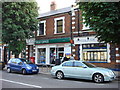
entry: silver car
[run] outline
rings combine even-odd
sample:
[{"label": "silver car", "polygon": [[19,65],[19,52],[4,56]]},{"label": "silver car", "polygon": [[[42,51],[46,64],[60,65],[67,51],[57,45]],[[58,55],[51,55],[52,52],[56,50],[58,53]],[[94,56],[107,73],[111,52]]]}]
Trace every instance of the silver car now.
[{"label": "silver car", "polygon": [[95,65],[85,62],[74,60],[69,60],[71,61],[66,61],[64,62],[60,65],[52,67],[51,72],[51,74],[55,76],[59,79],[66,78],[64,77],[70,78],[74,78],[85,79],[92,80],[97,83],[100,83],[106,81],[111,81],[115,79],[116,77],[116,76],[113,72],[112,70],[106,68],[96,67]]}]

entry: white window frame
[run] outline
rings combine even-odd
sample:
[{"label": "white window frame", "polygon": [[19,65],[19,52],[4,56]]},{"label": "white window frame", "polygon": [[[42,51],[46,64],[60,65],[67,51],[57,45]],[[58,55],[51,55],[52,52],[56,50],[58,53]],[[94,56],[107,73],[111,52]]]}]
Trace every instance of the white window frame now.
[{"label": "white window frame", "polygon": [[83,16],[82,19],[83,17],[83,26],[82,30],[87,30],[91,28],[88,26],[86,26],[85,22],[84,24],[85,20]]},{"label": "white window frame", "polygon": [[61,33],[57,33],[57,21],[59,20],[63,20],[63,21],[62,33],[66,33],[65,32],[65,17],[58,17],[60,18],[55,18],[54,21],[54,34],[61,34]]},{"label": "white window frame", "polygon": [[42,35],[46,35],[46,20],[42,21],[41,20],[38,24],[38,29],[37,36],[42,36],[40,35],[39,34],[39,25],[40,23],[44,23],[44,34]]}]

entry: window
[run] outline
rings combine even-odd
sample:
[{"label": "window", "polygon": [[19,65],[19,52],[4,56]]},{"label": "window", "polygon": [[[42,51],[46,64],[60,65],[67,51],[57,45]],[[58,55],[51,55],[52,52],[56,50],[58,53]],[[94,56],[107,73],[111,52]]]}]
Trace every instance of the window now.
[{"label": "window", "polygon": [[18,63],[23,62],[21,60],[17,59],[16,60],[17,65]]},{"label": "window", "polygon": [[82,45],[83,51],[83,60],[86,61],[107,61],[107,45],[103,43],[97,43],[95,44],[84,44]]},{"label": "window", "polygon": [[46,64],[44,63],[46,63],[45,59],[46,61],[46,48],[41,48],[39,49],[38,50],[38,63]]},{"label": "window", "polygon": [[83,67],[84,65],[80,62],[74,62],[74,66],[77,67]]},{"label": "window", "polygon": [[65,63],[61,66],[65,66],[72,67],[73,66],[73,62],[67,62]]},{"label": "window", "polygon": [[41,35],[45,35],[46,33],[44,32],[46,32],[45,28],[46,26],[45,25],[46,21],[42,21],[39,23],[39,27],[38,36]]},{"label": "window", "polygon": [[64,29],[64,17],[59,17],[61,18],[56,18],[55,21],[55,33],[54,31],[55,34],[64,33],[65,32]]},{"label": "window", "polygon": [[16,64],[16,59],[11,59],[11,62],[10,63]]},{"label": "window", "polygon": [[84,24],[85,20],[83,16],[83,26],[82,30],[87,30],[91,28],[88,26],[86,26],[85,22]]}]

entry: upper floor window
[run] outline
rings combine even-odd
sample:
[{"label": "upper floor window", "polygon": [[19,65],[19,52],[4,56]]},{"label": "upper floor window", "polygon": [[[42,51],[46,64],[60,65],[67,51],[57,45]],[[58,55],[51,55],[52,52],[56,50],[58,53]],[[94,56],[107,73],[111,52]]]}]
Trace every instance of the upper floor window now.
[{"label": "upper floor window", "polygon": [[87,30],[91,28],[88,26],[86,26],[85,22],[84,24],[85,20],[83,16],[83,26],[82,30]]},{"label": "upper floor window", "polygon": [[46,21],[40,21],[39,25],[38,36],[41,35],[46,35],[46,30],[45,29],[46,25]]},{"label": "upper floor window", "polygon": [[59,17],[61,18],[55,18],[55,30],[54,34],[65,33],[64,28],[64,17]]}]

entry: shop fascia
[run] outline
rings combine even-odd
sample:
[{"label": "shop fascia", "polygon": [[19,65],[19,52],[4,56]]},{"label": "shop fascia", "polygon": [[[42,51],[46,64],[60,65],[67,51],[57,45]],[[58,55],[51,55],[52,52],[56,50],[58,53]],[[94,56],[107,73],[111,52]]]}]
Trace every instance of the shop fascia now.
[{"label": "shop fascia", "polygon": [[55,43],[63,43],[70,42],[70,38],[55,38],[57,39],[53,39],[41,40],[36,40],[35,43],[36,45],[40,44],[44,44]]}]

